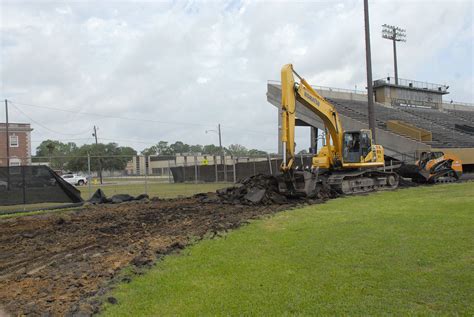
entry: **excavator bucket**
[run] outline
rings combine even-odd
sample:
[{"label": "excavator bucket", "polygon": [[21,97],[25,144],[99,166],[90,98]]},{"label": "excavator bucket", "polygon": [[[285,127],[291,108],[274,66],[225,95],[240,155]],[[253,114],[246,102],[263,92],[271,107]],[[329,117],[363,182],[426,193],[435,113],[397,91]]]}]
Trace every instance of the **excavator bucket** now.
[{"label": "excavator bucket", "polygon": [[312,173],[308,171],[288,171],[277,176],[279,188],[280,193],[281,193],[288,197],[304,197],[313,198],[317,197],[318,190],[318,186],[322,186],[322,179],[318,179],[317,174]]}]

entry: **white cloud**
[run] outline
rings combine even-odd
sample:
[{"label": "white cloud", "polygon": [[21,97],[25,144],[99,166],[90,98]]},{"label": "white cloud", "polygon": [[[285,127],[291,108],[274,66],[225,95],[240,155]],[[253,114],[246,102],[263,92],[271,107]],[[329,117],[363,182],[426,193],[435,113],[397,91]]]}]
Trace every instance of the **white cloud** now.
[{"label": "white cloud", "polygon": [[[266,81],[279,78],[281,65],[289,62],[314,85],[331,86],[344,88],[365,87],[365,51],[362,1],[337,2],[284,2],[229,1],[223,2],[108,2],[103,3],[81,2],[68,4],[47,2],[1,2],[1,35],[0,90],[7,98],[29,104],[51,106],[76,111],[142,119],[146,121],[123,120],[22,106],[21,110],[37,121],[57,131],[82,132],[77,138],[88,138],[93,124],[101,127],[99,136],[141,149],[147,144],[121,141],[135,139],[151,143],[163,140],[205,144],[217,141],[204,131],[222,123],[224,145],[238,143],[267,150],[276,150],[277,113],[275,108],[266,102]],[[373,69],[374,79],[392,73],[392,45],[380,37],[380,25],[384,23],[395,24],[407,29],[408,42],[399,44],[399,74],[403,77],[450,84],[451,99],[473,102],[472,1],[370,1],[370,9]],[[55,138],[63,139],[72,137],[52,133],[34,124],[33,139]],[[297,142],[301,148],[307,147],[306,133],[304,129]],[[12,120],[29,121],[12,107]]]}]

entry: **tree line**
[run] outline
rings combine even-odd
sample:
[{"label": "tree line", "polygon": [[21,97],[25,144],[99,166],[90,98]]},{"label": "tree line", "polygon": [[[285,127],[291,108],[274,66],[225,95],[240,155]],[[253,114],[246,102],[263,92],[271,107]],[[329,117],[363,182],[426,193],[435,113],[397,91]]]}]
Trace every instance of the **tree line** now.
[{"label": "tree line", "polygon": [[[57,140],[44,140],[36,149],[36,154],[33,158],[33,162],[50,162],[50,168],[73,171],[84,171],[88,170],[88,161],[87,156],[90,155],[91,170],[99,170],[100,166],[105,170],[123,170],[126,166],[133,156],[137,155],[137,151],[133,148],[120,146],[116,143],[110,143],[86,144],[79,146],[73,142],[64,143]],[[186,144],[180,141],[170,144],[165,141],[160,141],[155,145],[144,149],[140,154],[148,156],[154,155],[173,156],[178,154],[195,153],[200,153],[204,155],[221,155],[223,154],[237,156],[250,156],[267,155],[265,151],[254,149],[250,149],[238,144],[232,144],[227,147],[223,147],[221,152],[220,147],[213,144],[205,145],[192,145]]]}]

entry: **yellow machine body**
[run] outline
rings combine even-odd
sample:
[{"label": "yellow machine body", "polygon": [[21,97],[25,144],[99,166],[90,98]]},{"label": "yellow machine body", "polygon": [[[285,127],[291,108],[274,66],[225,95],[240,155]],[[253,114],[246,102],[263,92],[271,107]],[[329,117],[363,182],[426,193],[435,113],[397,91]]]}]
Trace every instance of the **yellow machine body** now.
[{"label": "yellow machine body", "polygon": [[[310,110],[324,122],[326,134],[325,144],[318,153],[312,160],[313,168],[321,168],[325,169],[344,168],[348,169],[359,168],[371,168],[384,166],[384,151],[381,145],[372,144],[372,135],[370,130],[350,131],[345,132],[342,127],[338,114],[334,106],[314,90],[306,81],[295,73],[291,64],[283,66],[281,73],[282,85],[282,123],[281,138],[283,143],[284,155],[284,159],[281,166],[281,171],[286,171],[292,168],[295,160],[295,145],[294,140],[296,112],[296,101],[298,101]],[[296,74],[300,79],[300,83],[297,85],[292,74]]]},{"label": "yellow machine body", "polygon": [[445,153],[441,151],[435,151],[431,152],[423,152],[420,159],[416,163],[419,169],[419,173],[424,177],[427,182],[449,182],[457,180],[461,177],[463,171],[462,166],[462,162],[457,156],[450,153]]},{"label": "yellow machine body", "polygon": [[[378,170],[384,166],[384,150],[382,146],[373,144],[371,131],[364,129],[357,131],[344,131],[335,107],[311,87],[308,82],[296,73],[290,63],[282,67],[281,72],[281,136],[283,152],[283,159],[280,169],[283,176],[280,186],[281,191],[303,192],[307,195],[312,195],[317,189],[318,178],[324,173],[325,181],[342,193],[364,192],[381,188],[394,188],[398,186],[398,175]],[[312,159],[312,165],[309,171],[295,171],[295,141],[296,107],[297,101],[301,104],[324,122],[325,144]],[[296,84],[294,74],[301,80]]]}]

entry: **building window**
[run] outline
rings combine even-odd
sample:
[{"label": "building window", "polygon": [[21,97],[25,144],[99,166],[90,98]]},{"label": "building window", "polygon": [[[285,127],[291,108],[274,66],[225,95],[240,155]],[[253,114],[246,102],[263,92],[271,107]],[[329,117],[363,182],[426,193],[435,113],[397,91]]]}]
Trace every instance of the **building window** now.
[{"label": "building window", "polygon": [[9,163],[9,165],[13,167],[16,166],[21,166],[21,160],[17,158],[10,158]]},{"label": "building window", "polygon": [[18,136],[16,135],[10,135],[9,139],[10,143],[10,147],[19,147],[19,143]]}]

